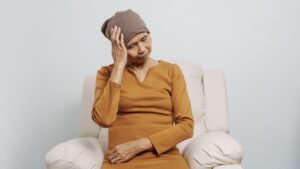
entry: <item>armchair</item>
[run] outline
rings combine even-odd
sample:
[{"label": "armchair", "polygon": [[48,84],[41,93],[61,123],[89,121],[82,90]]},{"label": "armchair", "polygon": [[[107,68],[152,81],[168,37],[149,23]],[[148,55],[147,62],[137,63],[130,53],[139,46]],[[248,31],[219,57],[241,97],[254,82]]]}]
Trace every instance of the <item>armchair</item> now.
[{"label": "armchair", "polygon": [[[243,157],[243,150],[240,144],[233,138],[229,134],[229,121],[225,80],[223,72],[216,70],[202,70],[201,66],[196,64],[184,61],[176,61],[168,60],[169,62],[178,64],[183,72],[185,78],[194,116],[194,133],[193,137],[176,145],[189,165],[191,169],[242,169],[240,164]],[[91,110],[94,98],[95,80],[96,74],[85,77],[82,95],[80,122],[80,137],[66,141],[55,146],[45,155],[46,164],[48,169],[100,169],[102,165],[104,156],[108,147],[108,129],[100,127],[92,121],[91,114]]]}]

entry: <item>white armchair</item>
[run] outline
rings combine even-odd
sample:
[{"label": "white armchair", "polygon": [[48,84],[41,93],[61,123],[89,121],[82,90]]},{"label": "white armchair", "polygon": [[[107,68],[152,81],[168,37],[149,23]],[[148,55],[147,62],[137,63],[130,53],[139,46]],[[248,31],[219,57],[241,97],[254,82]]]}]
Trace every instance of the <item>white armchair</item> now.
[{"label": "white armchair", "polygon": [[[184,75],[187,84],[187,88],[191,102],[195,122],[194,129],[194,133],[193,137],[178,144],[177,145],[183,157],[185,158],[191,169],[242,169],[240,164],[243,156],[243,150],[240,144],[229,135],[229,121],[227,105],[226,85],[225,84],[224,75],[221,71],[207,70],[202,71],[201,66],[196,64],[184,61],[175,61],[169,60],[169,62],[176,63],[180,66]],[[108,147],[108,129],[100,127],[92,121],[91,114],[91,110],[94,98],[95,80],[97,75],[90,75],[85,78],[82,96],[80,132],[80,138],[73,139],[59,144],[52,148],[45,156],[46,164],[48,169],[100,169],[102,165],[104,156]]]}]

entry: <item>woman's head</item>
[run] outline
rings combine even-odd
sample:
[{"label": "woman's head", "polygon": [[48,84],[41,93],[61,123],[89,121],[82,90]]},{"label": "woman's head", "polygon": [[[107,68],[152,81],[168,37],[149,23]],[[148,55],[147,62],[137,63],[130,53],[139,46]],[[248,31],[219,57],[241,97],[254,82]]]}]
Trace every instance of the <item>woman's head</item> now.
[{"label": "woman's head", "polygon": [[101,30],[104,35],[107,39],[110,39],[111,31],[110,31],[115,25],[119,27],[121,27],[121,32],[123,33],[124,37],[124,42],[126,46],[131,39],[138,34],[145,32],[150,33],[149,29],[147,28],[145,23],[137,13],[130,9],[128,9],[128,10],[116,12],[113,16],[107,19],[103,24],[101,28]]},{"label": "woman's head", "polygon": [[152,40],[150,34],[146,32],[144,32],[138,34],[131,39],[126,46],[127,50],[128,62],[132,64],[138,65],[142,64],[147,60],[150,58],[150,54],[152,50]]},{"label": "woman's head", "polygon": [[124,36],[124,42],[127,49],[128,63],[135,65],[140,65],[150,58],[151,49],[152,49],[151,41],[150,32],[146,25],[139,15],[130,9],[127,9],[129,10],[115,12],[115,14],[104,22],[101,28],[101,30],[104,35],[107,39],[110,39],[111,33],[110,29],[116,26],[121,28],[121,32]]}]

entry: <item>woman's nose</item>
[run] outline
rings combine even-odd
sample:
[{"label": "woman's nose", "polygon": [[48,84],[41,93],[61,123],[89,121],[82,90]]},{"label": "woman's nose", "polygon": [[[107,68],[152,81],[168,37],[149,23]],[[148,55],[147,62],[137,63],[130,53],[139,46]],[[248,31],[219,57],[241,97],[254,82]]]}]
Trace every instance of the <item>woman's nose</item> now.
[{"label": "woman's nose", "polygon": [[143,45],[138,45],[138,53],[141,54],[145,53],[146,49],[147,48]]}]

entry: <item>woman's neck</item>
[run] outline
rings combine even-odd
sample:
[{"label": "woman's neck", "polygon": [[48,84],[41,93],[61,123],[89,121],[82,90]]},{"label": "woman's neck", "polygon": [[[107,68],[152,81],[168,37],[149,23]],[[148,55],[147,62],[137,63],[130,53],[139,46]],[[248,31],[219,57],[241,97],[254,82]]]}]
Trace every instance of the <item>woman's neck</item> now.
[{"label": "woman's neck", "polygon": [[148,59],[143,63],[139,65],[131,65],[133,64],[127,65],[135,71],[139,71],[146,70],[154,65],[158,64],[157,63],[157,61],[151,58]]}]

